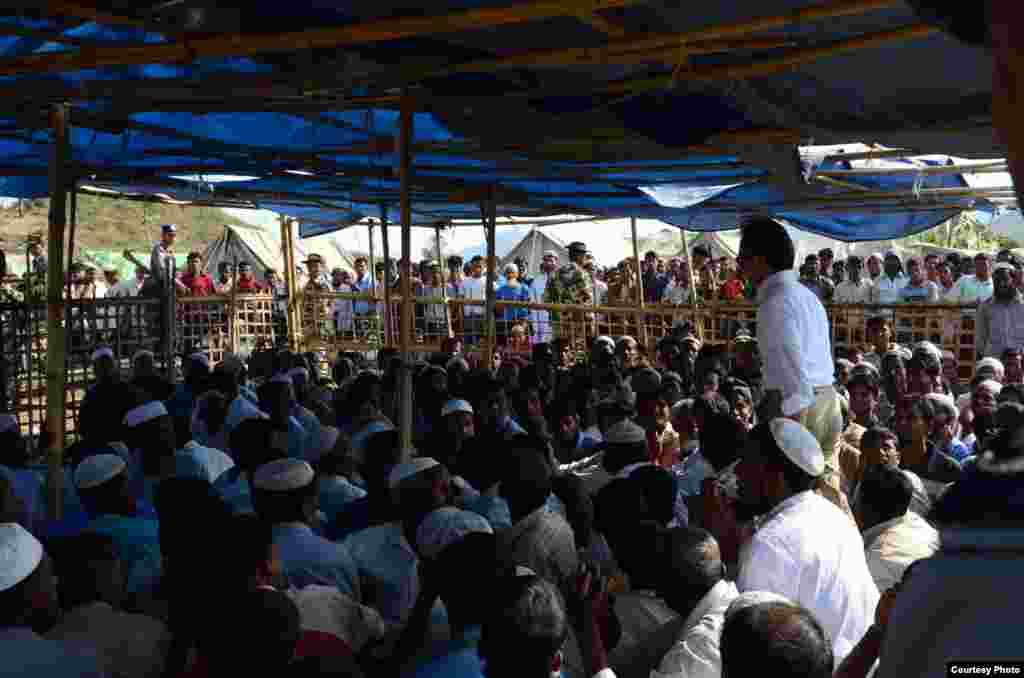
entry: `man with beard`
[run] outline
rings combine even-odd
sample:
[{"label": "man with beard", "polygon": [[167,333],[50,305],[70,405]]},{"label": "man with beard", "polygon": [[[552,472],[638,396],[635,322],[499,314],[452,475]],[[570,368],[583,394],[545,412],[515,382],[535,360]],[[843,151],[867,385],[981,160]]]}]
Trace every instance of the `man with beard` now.
[{"label": "man with beard", "polygon": [[1024,344],[1024,299],[1013,284],[1013,266],[1007,263],[1000,263],[995,266],[993,276],[994,288],[993,297],[980,305],[977,317],[976,346],[980,357],[1001,356],[1007,349],[1019,347]]},{"label": "man with beard", "polygon": [[879,594],[867,566],[862,539],[853,521],[830,502],[813,491],[818,479],[825,470],[825,460],[817,440],[807,429],[790,419],[778,418],[755,426],[736,471],[739,482],[739,501],[734,505],[737,520],[746,521],[760,515],[758,527],[740,556],[737,586],[740,592],[767,591],[785,596],[809,609],[831,637],[838,663],[856,646],[873,621]]},{"label": "man with beard", "polygon": [[[543,303],[554,304],[592,305],[594,300],[593,280],[584,267],[587,248],[583,242],[572,242],[568,248],[570,261],[551,276],[544,292]],[[592,314],[572,313],[562,320],[578,321],[587,325],[592,318]],[[559,334],[567,336],[573,333],[571,322],[559,329]],[[558,322],[562,313],[556,312],[550,315],[553,322]]]}]

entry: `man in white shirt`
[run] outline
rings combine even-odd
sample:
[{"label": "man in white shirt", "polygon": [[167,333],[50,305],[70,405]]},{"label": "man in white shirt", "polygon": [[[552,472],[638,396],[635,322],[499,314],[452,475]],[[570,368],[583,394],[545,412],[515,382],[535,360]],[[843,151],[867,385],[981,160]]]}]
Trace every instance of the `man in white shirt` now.
[{"label": "man in white shirt", "polygon": [[879,304],[896,304],[902,301],[900,294],[902,289],[907,285],[908,279],[902,274],[899,256],[891,250],[885,254],[884,265],[884,274],[878,277],[873,286],[871,298],[872,303]]},{"label": "man in white shirt", "polygon": [[812,490],[825,470],[824,456],[814,437],[800,424],[785,418],[777,418],[755,427],[736,471],[739,481],[739,501],[735,506],[737,520],[760,516],[756,532],[741,549],[736,583],[740,592],[763,590],[782,595],[807,608],[822,625],[831,639],[837,665],[853,649],[873,622],[879,593],[866,564],[863,542],[853,522],[839,509]]},{"label": "man in white shirt", "polygon": [[859,486],[859,499],[856,510],[858,522],[862,529],[868,568],[880,592],[886,591],[900,583],[908,566],[916,560],[931,557],[940,547],[939,533],[920,515],[910,509],[914,491],[906,472],[891,466],[880,464],[868,468]]},{"label": "man in white shirt", "polygon": [[130,279],[123,280],[116,285],[110,288],[107,294],[108,298],[121,297],[135,297],[139,295],[145,281],[146,275],[146,269],[141,267],[136,267],[135,277]]},{"label": "man in white shirt", "polygon": [[871,288],[871,283],[862,278],[863,264],[861,258],[857,256],[850,256],[846,262],[847,279],[836,286],[833,301],[840,304],[866,304],[870,302]]},{"label": "man in white shirt", "polygon": [[681,624],[670,622],[666,627],[676,632],[675,640],[654,671],[650,672],[650,678],[716,678],[721,675],[721,658],[719,642],[726,611],[738,594],[735,585],[724,577],[725,569],[718,544],[708,532],[696,528],[676,528],[667,537],[668,550],[659,591],[673,609],[686,615]]},{"label": "man in white shirt", "polygon": [[[559,258],[555,250],[546,250],[543,255],[540,273],[534,278],[530,287],[531,299],[534,303],[543,303],[544,295],[546,289],[555,272],[558,268]],[[551,342],[552,334],[548,310],[533,310],[531,319],[537,335],[537,343]]]},{"label": "man in white shirt", "polygon": [[[842,417],[838,394],[833,386],[835,371],[832,356],[829,322],[823,305],[816,295],[798,281],[794,272],[795,248],[786,230],[773,219],[755,218],[744,226],[737,260],[745,276],[757,290],[757,337],[762,360],[764,396],[761,407],[762,421],[780,415],[799,421],[815,435],[826,455],[826,466],[833,472],[837,471],[835,452],[842,429]],[[840,486],[836,475],[834,487]]]}]

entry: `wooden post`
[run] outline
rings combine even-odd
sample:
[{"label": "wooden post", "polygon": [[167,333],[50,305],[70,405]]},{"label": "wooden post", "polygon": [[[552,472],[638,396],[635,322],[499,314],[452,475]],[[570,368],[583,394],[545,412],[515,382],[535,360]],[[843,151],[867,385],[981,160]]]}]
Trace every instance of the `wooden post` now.
[{"label": "wooden post", "polygon": [[51,123],[54,136],[54,142],[49,171],[50,205],[49,220],[47,303],[47,430],[51,437],[48,459],[49,470],[47,488],[49,514],[52,520],[61,520],[62,514],[63,454],[65,439],[66,343],[65,329],[62,324],[63,317],[64,265],[64,233],[66,222],[67,193],[70,154],[68,120],[68,105],[61,104],[54,107],[51,113]]},{"label": "wooden post", "polygon": [[441,236],[441,227],[439,224],[435,226],[435,235],[436,257],[442,272],[442,281],[441,294],[442,298],[445,302],[446,330],[449,338],[453,336],[450,310],[447,304],[447,283],[444,277],[444,273],[446,269],[445,263],[442,259]]},{"label": "wooden post", "polygon": [[682,245],[683,250],[688,269],[690,298],[691,306],[696,307],[697,301],[694,272],[692,265],[691,256],[687,241],[687,237],[685,229],[680,229],[681,233]]},{"label": "wooden post", "polygon": [[165,280],[163,307],[163,322],[164,364],[165,376],[169,383],[174,383],[175,371],[175,357],[174,346],[175,326],[174,326],[177,290],[175,282],[176,274],[176,263],[174,257],[167,257],[165,271],[161,272]]},{"label": "wooden post", "polygon": [[643,310],[645,307],[644,295],[643,274],[639,252],[636,222],[636,218],[631,216],[630,220],[633,249],[637,268],[637,287],[636,302],[638,310],[637,314],[638,332],[639,336],[636,338],[646,350],[647,346],[647,332]]},{"label": "wooden post", "polygon": [[233,258],[233,266],[234,278],[233,278],[229,304],[229,337],[232,354],[237,355],[239,350],[238,331],[237,296],[238,284],[238,259],[237,254]]},{"label": "wooden post", "polygon": [[[413,440],[412,435],[413,416],[411,339],[413,324],[413,305],[409,267],[400,264],[401,299],[401,321],[399,325],[402,366],[401,379],[401,395],[399,412],[401,443],[403,452],[412,449]],[[412,101],[407,94],[403,92],[400,111],[399,158],[400,204],[402,243],[402,261],[411,261],[411,204],[410,187],[412,166],[413,114]]]},{"label": "wooden post", "polygon": [[484,319],[487,331],[487,336],[485,344],[486,352],[486,364],[489,370],[494,368],[494,353],[496,349],[495,314],[495,285],[497,273],[496,250],[496,209],[493,186],[490,188],[487,199],[481,208],[487,241],[487,273],[485,293],[486,302]]},{"label": "wooden post", "polygon": [[[383,282],[382,297],[384,301],[383,319],[384,325],[384,341],[386,346],[393,346],[395,342],[393,334],[393,316],[391,302],[391,291],[389,283],[390,263],[390,253],[388,227],[386,212],[386,207],[381,208],[382,220],[381,224],[384,273],[382,277]],[[376,285],[375,271],[373,271],[375,289]]]},{"label": "wooden post", "polygon": [[292,350],[299,350],[298,337],[301,329],[298,325],[299,312],[298,305],[297,286],[292,238],[292,221],[286,216],[282,215],[281,220],[282,245],[284,260],[284,278],[287,294],[287,311],[286,318],[288,326],[289,345]]}]

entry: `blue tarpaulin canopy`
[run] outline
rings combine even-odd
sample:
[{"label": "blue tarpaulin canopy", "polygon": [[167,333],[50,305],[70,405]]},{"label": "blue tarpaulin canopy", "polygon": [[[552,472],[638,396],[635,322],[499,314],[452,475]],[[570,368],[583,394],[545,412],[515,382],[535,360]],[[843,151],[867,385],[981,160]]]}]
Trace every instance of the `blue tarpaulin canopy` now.
[{"label": "blue tarpaulin canopy", "polygon": [[[932,226],[965,209],[984,209],[1013,195],[1003,187],[972,189],[949,155],[995,157],[989,113],[990,66],[987,54],[957,43],[921,21],[898,0],[846,0],[820,5],[803,0],[747,0],[710,6],[629,0],[587,2],[440,0],[424,7],[392,2],[254,1],[241,10],[205,0],[165,3],[110,1],[28,4],[0,18],[0,194],[26,198],[46,195],[51,136],[45,112],[52,104],[69,102],[76,180],[127,197],[270,209],[301,220],[303,236],[321,233],[369,218],[399,219],[398,139],[400,93],[414,104],[411,210],[417,225],[480,217],[480,202],[493,198],[498,216],[536,217],[557,214],[650,218],[691,230],[729,229],[749,213],[768,214],[806,230],[844,240],[894,239]],[[799,147],[859,140],[873,145],[848,144],[820,157],[801,153]],[[892,159],[883,166],[863,166],[871,155]],[[952,165],[947,174],[920,171]],[[838,180],[830,172],[855,172]]]}]

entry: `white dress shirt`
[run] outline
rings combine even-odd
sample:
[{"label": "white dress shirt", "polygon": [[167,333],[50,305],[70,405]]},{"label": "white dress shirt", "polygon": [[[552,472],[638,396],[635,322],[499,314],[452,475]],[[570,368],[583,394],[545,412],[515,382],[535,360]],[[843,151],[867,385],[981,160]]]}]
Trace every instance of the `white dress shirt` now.
[{"label": "white dress shirt", "polygon": [[720,638],[726,611],[738,594],[736,586],[731,582],[722,579],[701,600],[687,617],[677,641],[663,658],[657,669],[651,672],[650,678],[719,678],[721,674]]},{"label": "white dress shirt", "polygon": [[327,540],[315,534],[308,525],[296,523],[280,523],[273,526],[273,540],[279,551],[284,574],[291,586],[298,588],[313,585],[333,586],[346,595],[357,600],[361,600],[360,582],[352,556],[344,546]]},{"label": "white dress shirt", "polygon": [[938,531],[916,512],[908,510],[905,514],[870,528],[863,533],[868,568],[880,592],[884,592],[902,581],[904,573],[908,566],[917,560],[932,556],[940,548],[940,537]]},{"label": "white dress shirt", "polygon": [[871,302],[878,304],[896,304],[902,302],[900,291],[908,284],[909,280],[906,276],[899,275],[893,279],[883,273],[873,284],[871,294]]},{"label": "white dress shirt", "polygon": [[758,288],[757,333],[763,368],[763,387],[765,391],[778,390],[782,392],[782,414],[792,416],[813,405],[816,399],[814,388],[831,385],[834,381],[834,373],[828,317],[821,302],[813,292],[799,282],[793,270],[775,273],[764,280]]},{"label": "white dress shirt", "polygon": [[820,623],[832,641],[837,667],[857,644],[874,620],[879,593],[867,566],[862,538],[848,516],[828,500],[810,490],[797,494],[783,501],[765,517],[760,528],[741,551],[737,587],[741,593],[762,590],[782,595],[808,609]]},{"label": "white dress shirt", "polygon": [[966,304],[979,303],[985,301],[993,296],[994,290],[994,285],[991,276],[987,280],[983,282],[977,279],[976,275],[968,275],[960,278],[947,295],[946,300],[961,304]]},{"label": "white dress shirt", "polygon": [[836,303],[849,304],[865,304],[870,303],[872,287],[871,282],[862,278],[856,283],[846,280],[836,286],[834,293],[833,300]]}]

